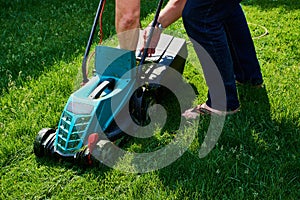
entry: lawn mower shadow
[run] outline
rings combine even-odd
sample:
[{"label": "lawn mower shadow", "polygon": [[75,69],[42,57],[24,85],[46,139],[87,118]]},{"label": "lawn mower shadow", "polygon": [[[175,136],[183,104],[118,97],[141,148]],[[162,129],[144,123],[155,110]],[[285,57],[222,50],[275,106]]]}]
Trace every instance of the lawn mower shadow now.
[{"label": "lawn mower shadow", "polygon": [[38,167],[42,166],[45,167],[50,168],[54,170],[65,171],[71,171],[75,174],[83,177],[87,175],[92,174],[99,179],[99,183],[103,180],[104,180],[107,173],[113,169],[104,165],[100,163],[95,164],[92,166],[85,165],[72,162],[68,162],[64,160],[57,160],[57,159],[52,157],[52,158],[47,157],[40,158],[36,157],[35,159]]}]

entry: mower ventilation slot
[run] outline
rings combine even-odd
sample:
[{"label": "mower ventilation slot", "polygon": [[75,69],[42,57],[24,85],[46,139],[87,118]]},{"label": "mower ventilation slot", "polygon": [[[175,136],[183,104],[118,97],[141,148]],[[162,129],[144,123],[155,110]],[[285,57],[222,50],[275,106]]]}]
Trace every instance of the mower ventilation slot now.
[{"label": "mower ventilation slot", "polygon": [[88,125],[91,118],[90,116],[81,116],[76,118],[74,117],[70,114],[66,112],[64,112],[60,122],[60,126],[58,127],[57,134],[57,150],[61,153],[65,154],[69,154],[74,153],[75,150],[78,149],[77,146],[82,144],[82,136],[86,130]]}]

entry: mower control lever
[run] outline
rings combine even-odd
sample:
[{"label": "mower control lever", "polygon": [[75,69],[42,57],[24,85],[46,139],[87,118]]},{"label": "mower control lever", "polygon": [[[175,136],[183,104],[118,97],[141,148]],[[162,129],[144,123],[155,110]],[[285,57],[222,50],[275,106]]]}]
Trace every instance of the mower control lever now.
[{"label": "mower control lever", "polygon": [[107,88],[112,90],[114,88],[115,84],[115,79],[111,78],[109,78],[100,83],[100,85],[96,87],[94,91],[90,94],[89,98],[91,99],[95,99],[99,98],[102,92],[106,89],[107,89]]}]

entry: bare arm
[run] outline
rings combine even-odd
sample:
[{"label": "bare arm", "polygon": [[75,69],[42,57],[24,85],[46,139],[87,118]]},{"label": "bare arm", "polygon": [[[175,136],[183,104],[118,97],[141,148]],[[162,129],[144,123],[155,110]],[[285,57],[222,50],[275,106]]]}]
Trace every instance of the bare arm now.
[{"label": "bare arm", "polygon": [[164,28],[168,27],[171,24],[177,20],[181,17],[184,6],[185,6],[186,0],[170,0],[161,12],[158,19],[158,22],[161,23]]},{"label": "bare arm", "polygon": [[[160,13],[160,14],[158,18],[158,22],[162,25],[163,29],[167,27],[177,20],[182,16],[182,12],[184,8],[186,1],[187,0],[170,0]],[[160,30],[156,27],[153,33],[153,34],[150,45],[147,52],[148,52],[149,57],[150,56],[155,53],[155,49],[160,38],[160,35],[162,31]],[[149,27],[145,29],[143,37],[144,37],[144,45],[141,50],[142,51],[144,50],[144,46],[145,46],[149,31],[150,27]]]}]

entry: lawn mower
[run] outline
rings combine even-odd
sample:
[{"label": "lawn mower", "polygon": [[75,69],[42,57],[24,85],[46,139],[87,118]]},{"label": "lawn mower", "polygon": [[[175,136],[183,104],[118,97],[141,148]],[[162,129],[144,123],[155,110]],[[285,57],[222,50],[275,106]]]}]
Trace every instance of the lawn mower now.
[{"label": "lawn mower", "polygon": [[[100,0],[88,42],[83,60],[82,69],[83,79],[84,85],[70,96],[63,110],[57,128],[44,128],[40,130],[35,139],[34,144],[34,152],[37,157],[48,156],[87,164],[91,164],[90,155],[87,149],[87,143],[89,135],[93,133],[98,133],[100,140],[108,140],[113,142],[127,134],[123,130],[130,127],[133,122],[139,126],[144,126],[150,123],[150,119],[148,113],[148,108],[162,97],[159,81],[164,78],[165,68],[170,67],[182,74],[187,56],[187,47],[184,39],[162,34],[156,49],[156,53],[151,57],[146,58],[146,52],[141,57],[139,52],[135,52],[113,47],[98,45],[95,48],[95,73],[89,80],[86,71],[86,65],[96,25],[104,5],[104,1]],[[156,25],[159,11],[161,7],[161,1],[158,7],[152,26]],[[143,75],[141,68],[144,63],[150,63],[149,67]],[[163,68],[151,68],[151,63],[161,66],[167,66]],[[147,84],[150,79],[156,79],[156,84]],[[121,125],[114,122],[117,117],[121,118]],[[123,113],[129,110],[129,117],[122,117]],[[136,87],[137,83],[141,81],[145,83],[140,86]],[[139,65],[136,64],[140,61]]]}]

